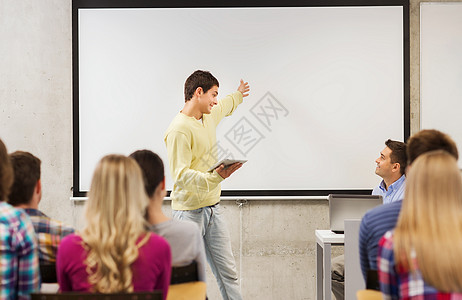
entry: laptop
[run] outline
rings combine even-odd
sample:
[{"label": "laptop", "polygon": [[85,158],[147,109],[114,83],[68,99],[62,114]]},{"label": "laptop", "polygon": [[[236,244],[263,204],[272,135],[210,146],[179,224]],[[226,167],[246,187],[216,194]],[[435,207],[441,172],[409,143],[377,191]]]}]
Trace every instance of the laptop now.
[{"label": "laptop", "polygon": [[378,195],[362,195],[340,194],[331,194],[328,196],[329,208],[330,230],[336,233],[344,233],[344,220],[349,219],[362,219],[363,215],[369,210],[379,205],[383,204],[382,196]]}]

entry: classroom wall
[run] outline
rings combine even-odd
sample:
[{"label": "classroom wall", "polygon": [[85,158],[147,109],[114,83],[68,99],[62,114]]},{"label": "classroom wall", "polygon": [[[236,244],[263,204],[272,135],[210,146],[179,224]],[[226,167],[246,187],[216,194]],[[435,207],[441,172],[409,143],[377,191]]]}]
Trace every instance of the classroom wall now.
[{"label": "classroom wall", "polygon": [[[30,151],[42,160],[42,174],[43,196],[40,208],[51,217],[70,223],[78,228],[82,226],[83,202],[71,202],[72,170],[72,90],[71,57],[72,53],[71,32],[71,0],[0,0],[0,137],[6,144],[9,151],[20,150]],[[244,299],[315,299],[315,229],[326,229],[328,225],[328,205],[325,199],[291,200],[249,201],[241,207],[233,201],[223,201],[231,234],[233,248],[241,277]],[[411,134],[419,131],[419,6],[420,0],[410,0],[411,74]],[[219,293],[214,281],[209,281],[209,299],[219,299]],[[164,206],[166,213],[171,213],[167,202]],[[339,254],[342,249],[337,249],[335,254]],[[370,162],[373,173],[374,162]],[[383,145],[377,145],[378,152]],[[385,111],[379,114],[385,116]]]}]

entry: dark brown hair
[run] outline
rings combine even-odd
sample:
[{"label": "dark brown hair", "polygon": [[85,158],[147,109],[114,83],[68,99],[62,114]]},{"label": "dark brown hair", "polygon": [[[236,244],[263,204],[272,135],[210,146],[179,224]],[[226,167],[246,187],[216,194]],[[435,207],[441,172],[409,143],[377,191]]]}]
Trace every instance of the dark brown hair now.
[{"label": "dark brown hair", "polygon": [[392,152],[390,156],[391,162],[392,163],[399,163],[400,165],[400,172],[402,176],[405,172],[405,171],[407,164],[406,144],[402,142],[389,139],[385,142],[385,144]]},{"label": "dark brown hair", "polygon": [[0,138],[0,201],[5,201],[9,194],[11,186],[13,182],[13,172],[10,161],[8,155],[6,147],[2,140]]},{"label": "dark brown hair", "polygon": [[448,135],[437,130],[430,129],[432,130],[423,130],[415,134],[408,140],[407,147],[408,164],[412,164],[416,158],[422,154],[430,151],[439,150],[443,150],[447,152],[453,156],[457,161],[458,157],[458,152],[456,144]]},{"label": "dark brown hair", "polygon": [[142,170],[144,182],[145,189],[148,197],[151,197],[158,186],[164,179],[164,166],[161,158],[156,154],[149,150],[137,150],[129,156],[134,159],[138,164]]},{"label": "dark brown hair", "polygon": [[204,94],[214,86],[219,87],[219,82],[211,73],[207,71],[197,70],[187,78],[184,87],[185,102],[189,101],[193,97],[194,93],[198,87],[202,87]]},{"label": "dark brown hair", "polygon": [[8,201],[11,205],[16,206],[29,203],[32,197],[36,185],[41,176],[41,161],[29,152],[17,151],[9,155],[14,174],[14,181]]}]

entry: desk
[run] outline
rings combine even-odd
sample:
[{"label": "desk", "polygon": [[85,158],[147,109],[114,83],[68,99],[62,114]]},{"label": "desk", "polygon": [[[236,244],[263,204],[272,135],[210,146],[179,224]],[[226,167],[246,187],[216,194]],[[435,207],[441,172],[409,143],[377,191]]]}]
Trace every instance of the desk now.
[{"label": "desk", "polygon": [[315,232],[317,244],[316,257],[316,286],[317,300],[331,300],[331,245],[344,245],[344,234],[337,234],[329,230],[316,230]]}]

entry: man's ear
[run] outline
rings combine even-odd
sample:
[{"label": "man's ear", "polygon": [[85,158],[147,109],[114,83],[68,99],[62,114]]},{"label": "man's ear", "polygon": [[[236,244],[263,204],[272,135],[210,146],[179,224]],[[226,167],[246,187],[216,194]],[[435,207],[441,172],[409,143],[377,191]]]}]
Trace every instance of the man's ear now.
[{"label": "man's ear", "polygon": [[203,88],[201,87],[197,87],[199,88],[196,88],[194,95],[198,97],[202,95],[203,93]]},{"label": "man's ear", "polygon": [[397,171],[398,173],[400,170],[400,163],[394,163],[393,166],[392,170],[395,172]]},{"label": "man's ear", "polygon": [[39,194],[41,194],[41,189],[42,191],[41,184],[41,179],[39,179],[36,184],[35,188],[35,192]]},{"label": "man's ear", "polygon": [[33,197],[32,199],[36,198],[35,197],[35,195],[38,195],[37,200],[37,205],[41,200],[42,194],[41,179],[39,179],[36,184],[35,187]]},{"label": "man's ear", "polygon": [[[165,176],[161,182],[160,182],[156,188],[156,193],[159,192],[165,192],[166,188],[165,180]],[[160,191],[159,189],[160,187]]]}]

